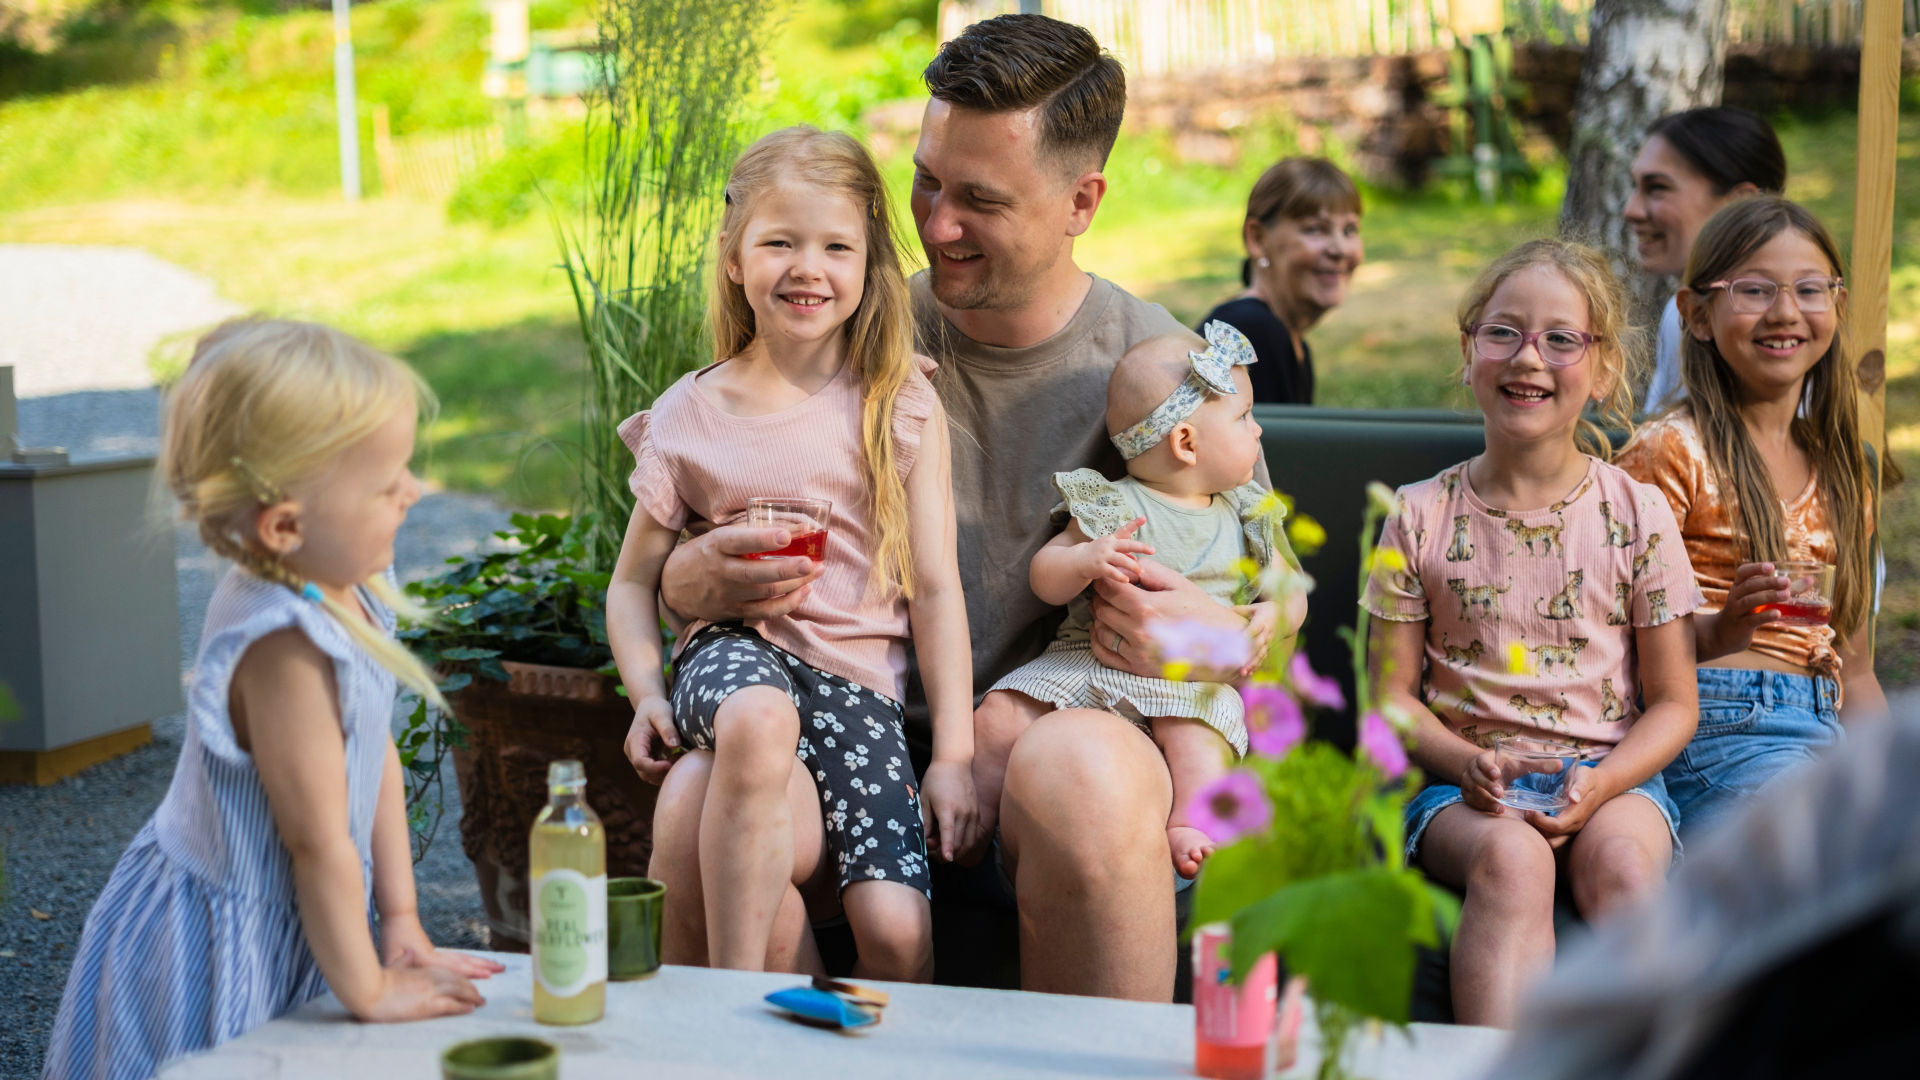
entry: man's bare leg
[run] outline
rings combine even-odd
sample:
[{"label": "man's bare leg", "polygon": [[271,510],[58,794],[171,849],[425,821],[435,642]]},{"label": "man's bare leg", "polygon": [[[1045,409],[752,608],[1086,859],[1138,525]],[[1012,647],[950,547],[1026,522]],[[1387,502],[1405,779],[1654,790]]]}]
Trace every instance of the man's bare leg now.
[{"label": "man's bare leg", "polygon": [[1008,761],[1014,744],[1034,721],[1052,710],[1051,706],[1020,692],[1002,690],[988,693],[974,714],[974,754],[972,767],[980,818],[981,835],[990,839],[999,820],[1000,805]]},{"label": "man's bare leg", "polygon": [[1066,710],[1042,716],[1018,739],[1009,761],[1002,803],[1003,858],[1015,880],[1021,933],[1023,987],[1030,990],[1165,1002],[1171,1000],[1176,950],[1173,885],[1168,866],[1166,823],[1171,803],[1171,782],[1164,759],[1148,735],[1115,715],[1091,710]]}]

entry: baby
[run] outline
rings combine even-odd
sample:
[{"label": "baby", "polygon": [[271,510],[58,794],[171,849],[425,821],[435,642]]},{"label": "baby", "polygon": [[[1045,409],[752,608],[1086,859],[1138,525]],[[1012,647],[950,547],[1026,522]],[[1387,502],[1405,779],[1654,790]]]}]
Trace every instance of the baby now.
[{"label": "baby", "polygon": [[[1174,787],[1167,832],[1174,869],[1183,878],[1192,879],[1214,844],[1187,821],[1187,806],[1199,790],[1225,772],[1228,750],[1243,755],[1248,744],[1241,699],[1231,686],[1143,677],[1102,666],[1093,653],[1090,585],[1096,581],[1137,582],[1137,557],[1149,557],[1181,575],[1225,606],[1244,604],[1251,590],[1241,566],[1249,558],[1263,567],[1277,556],[1294,563],[1292,553],[1254,512],[1267,493],[1251,479],[1260,454],[1261,429],[1252,416],[1252,390],[1245,366],[1256,360],[1251,345],[1237,329],[1217,320],[1206,325],[1204,343],[1190,334],[1165,335],[1138,343],[1116,366],[1108,386],[1107,425],[1112,440],[1126,461],[1127,477],[1111,482],[1090,468],[1055,474],[1053,481],[1063,500],[1052,513],[1066,528],[1034,556],[1030,571],[1031,588],[1045,602],[1068,605],[1068,614],[1045,653],[994,684],[977,713],[975,779],[983,808],[997,808],[1011,744],[1033,719],[1059,708],[1090,708],[1111,711],[1148,730],[1166,758]],[[1274,611],[1235,607],[1271,632]]]}]

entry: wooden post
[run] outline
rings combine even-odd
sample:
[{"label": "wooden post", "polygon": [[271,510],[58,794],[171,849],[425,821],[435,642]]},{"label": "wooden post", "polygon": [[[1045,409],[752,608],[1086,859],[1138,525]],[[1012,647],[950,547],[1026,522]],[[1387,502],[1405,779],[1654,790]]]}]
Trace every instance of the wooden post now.
[{"label": "wooden post", "polygon": [[1848,354],[1856,360],[1860,385],[1860,414],[1864,438],[1873,446],[1882,472],[1886,465],[1885,365],[1894,207],[1901,30],[1901,0],[1866,0],[1862,23],[1860,92],[1858,122],[1856,198],[1852,245],[1852,265],[1848,274],[1849,312]]}]

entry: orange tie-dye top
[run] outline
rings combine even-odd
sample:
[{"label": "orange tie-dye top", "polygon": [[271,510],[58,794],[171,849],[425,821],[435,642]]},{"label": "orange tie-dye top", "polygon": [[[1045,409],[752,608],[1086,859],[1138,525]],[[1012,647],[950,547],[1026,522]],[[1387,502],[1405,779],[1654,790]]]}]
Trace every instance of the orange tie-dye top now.
[{"label": "orange tie-dye top", "polygon": [[[1708,455],[1688,410],[1682,407],[1640,428],[1633,441],[1615,457],[1615,463],[1641,481],[1654,485],[1665,495],[1679,524],[1689,560],[1707,602],[1701,610],[1716,611],[1723,607],[1737,567],[1747,560],[1746,548],[1709,463]],[[1818,675],[1838,679],[1842,662],[1834,648],[1834,631],[1829,627],[1768,624],[1756,629],[1750,649]],[[1818,476],[1813,474],[1804,490],[1783,503],[1783,522],[1789,558],[1838,564],[1837,538],[1818,493]]]}]

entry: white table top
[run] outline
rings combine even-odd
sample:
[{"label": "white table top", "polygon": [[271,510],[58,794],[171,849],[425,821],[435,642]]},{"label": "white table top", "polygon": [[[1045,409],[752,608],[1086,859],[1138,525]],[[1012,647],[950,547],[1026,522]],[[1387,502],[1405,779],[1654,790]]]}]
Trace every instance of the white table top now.
[{"label": "white table top", "polygon": [[[882,1023],[848,1034],[797,1025],[761,999],[771,991],[804,984],[802,976],[667,966],[646,981],[609,983],[606,1017],[581,1027],[546,1027],[532,1021],[529,961],[524,955],[493,954],[508,970],[478,984],[489,1002],[471,1015],[400,1025],[359,1024],[329,995],[202,1056],[177,1062],[161,1074],[167,1080],[316,1080],[438,1077],[438,1055],[453,1043],[488,1035],[529,1034],[562,1047],[562,1080],[705,1077],[959,1078],[994,1077],[1172,1077],[1192,1075],[1192,1007],[1017,992],[881,983],[893,996]],[[1410,1041],[1391,1031],[1360,1048],[1359,1072],[1376,1080],[1449,1080],[1483,1076],[1509,1038],[1495,1029],[1415,1024]],[[1310,1075],[1311,1050],[1288,1075]]]}]

